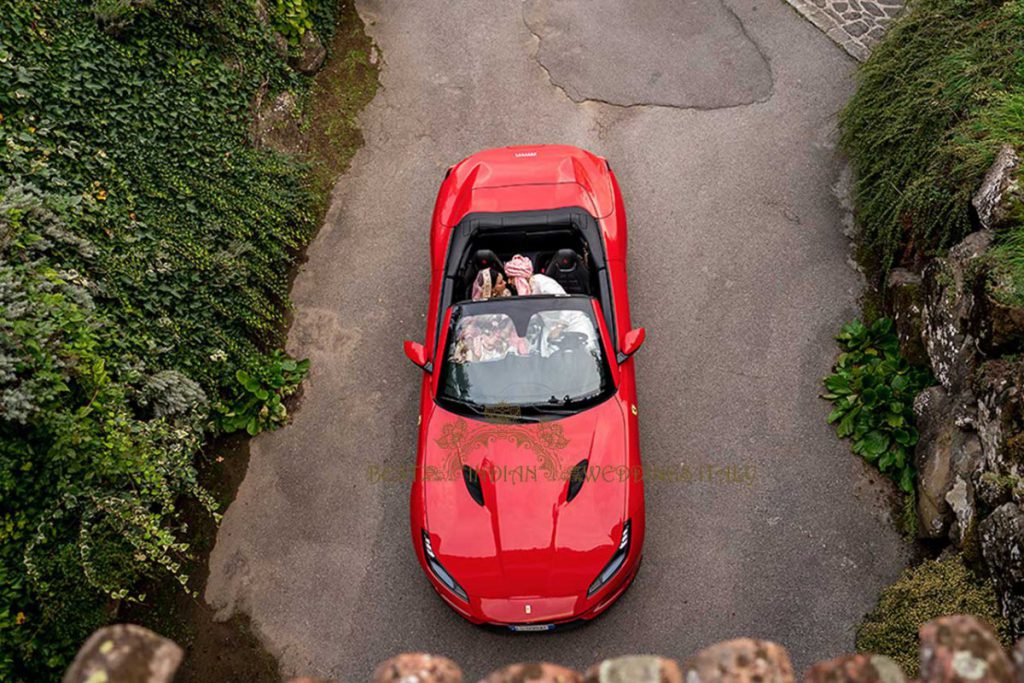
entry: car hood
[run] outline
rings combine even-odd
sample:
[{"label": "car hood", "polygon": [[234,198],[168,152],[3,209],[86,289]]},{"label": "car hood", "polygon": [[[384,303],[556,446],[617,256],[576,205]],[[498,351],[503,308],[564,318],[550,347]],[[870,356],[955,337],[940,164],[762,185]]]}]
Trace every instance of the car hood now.
[{"label": "car hood", "polygon": [[604,159],[582,149],[564,145],[528,145],[488,150],[472,155],[452,167],[438,200],[439,217],[442,224],[449,227],[456,225],[467,214],[476,212],[519,211],[578,206],[583,207],[596,218],[604,218],[614,211],[615,196],[609,169]]},{"label": "car hood", "polygon": [[[437,558],[471,596],[495,598],[574,595],[583,593],[612,556],[621,537],[629,481],[623,408],[616,396],[576,415],[539,423],[486,422],[455,415],[435,405],[425,432],[421,482],[427,526]],[[570,470],[585,458],[590,464],[589,473],[574,500],[566,501]],[[468,465],[479,473],[484,502],[481,506],[470,496],[461,466]]]}]

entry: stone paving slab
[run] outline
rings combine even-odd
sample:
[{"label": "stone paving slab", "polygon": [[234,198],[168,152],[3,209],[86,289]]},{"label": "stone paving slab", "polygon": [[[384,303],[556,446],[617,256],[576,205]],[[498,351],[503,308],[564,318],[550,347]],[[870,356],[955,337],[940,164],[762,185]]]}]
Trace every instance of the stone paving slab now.
[{"label": "stone paving slab", "polygon": [[785,0],[795,9],[858,61],[865,61],[869,55],[871,48],[884,34],[887,27],[903,10],[905,0]]}]

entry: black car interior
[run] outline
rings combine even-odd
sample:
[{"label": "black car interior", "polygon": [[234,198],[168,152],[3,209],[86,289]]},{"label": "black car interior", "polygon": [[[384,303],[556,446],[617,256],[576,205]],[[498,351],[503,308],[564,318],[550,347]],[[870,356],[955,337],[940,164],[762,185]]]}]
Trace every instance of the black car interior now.
[{"label": "black car interior", "polygon": [[577,207],[549,210],[501,213],[479,213],[467,215],[453,230],[448,252],[440,301],[439,322],[450,305],[470,298],[473,280],[482,268],[493,267],[501,271],[503,263],[519,253],[530,259],[536,273],[542,273],[556,280],[568,294],[584,294],[597,298],[613,341],[617,346],[617,338],[603,241],[598,223],[588,212]]},{"label": "black car interior", "polygon": [[462,300],[470,298],[473,281],[479,271],[492,266],[501,272],[502,264],[518,253],[529,258],[533,264],[534,273],[541,273],[553,278],[570,294],[589,294],[597,289],[591,282],[587,248],[578,235],[569,230],[534,232],[516,231],[513,235],[494,232],[482,233],[467,246],[467,254],[472,254],[472,258],[465,258],[458,276]]}]

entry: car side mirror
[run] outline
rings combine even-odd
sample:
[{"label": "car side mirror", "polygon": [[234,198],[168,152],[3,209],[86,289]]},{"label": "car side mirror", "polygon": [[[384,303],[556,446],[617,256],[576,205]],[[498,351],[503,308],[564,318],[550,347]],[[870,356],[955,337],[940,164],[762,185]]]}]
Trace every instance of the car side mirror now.
[{"label": "car side mirror", "polygon": [[404,352],[408,359],[428,373],[432,372],[432,363],[429,359],[425,347],[421,344],[407,339],[404,343]]},{"label": "car side mirror", "polygon": [[619,363],[621,364],[639,350],[645,340],[646,334],[645,328],[640,327],[632,329],[625,334],[623,341],[621,350],[617,357]]}]

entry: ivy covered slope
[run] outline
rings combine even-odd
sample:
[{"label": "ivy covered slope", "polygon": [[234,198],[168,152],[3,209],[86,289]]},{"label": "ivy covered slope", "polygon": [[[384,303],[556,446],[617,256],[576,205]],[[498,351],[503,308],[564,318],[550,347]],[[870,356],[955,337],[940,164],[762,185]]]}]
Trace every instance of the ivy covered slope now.
[{"label": "ivy covered slope", "polygon": [[295,43],[308,25],[329,36],[333,7],[294,0],[272,4],[266,24],[249,2],[202,0],[0,0],[0,680],[51,680],[92,628],[111,617],[118,600],[132,599],[140,579],[169,572],[188,584],[180,568],[189,540],[177,508],[186,496],[214,506],[197,483],[193,462],[205,438],[216,430],[257,432],[284,421],[282,398],[296,389],[306,366],[279,353],[290,265],[315,228],[315,198],[301,164],[273,152],[256,150],[249,142],[250,109],[259,92],[308,92],[307,78],[291,71],[275,47],[275,28]]},{"label": "ivy covered slope", "polygon": [[[970,199],[1002,145],[1024,146],[1024,0],[917,0],[879,43],[868,62],[860,69],[858,89],[841,118],[843,146],[850,155],[857,177],[855,192],[865,263],[879,281],[894,264],[915,262],[936,250],[952,246],[971,231]],[[1024,220],[996,238],[1007,246],[1000,254],[1001,287],[1024,297]]]}]

